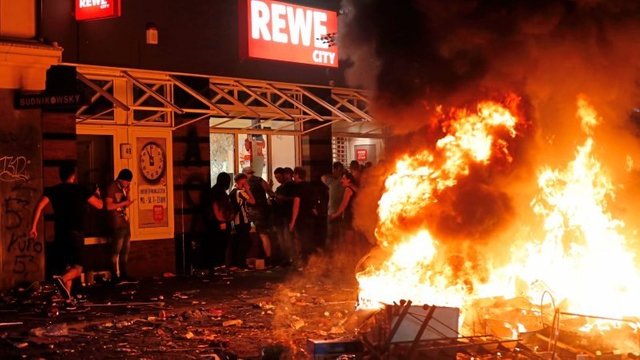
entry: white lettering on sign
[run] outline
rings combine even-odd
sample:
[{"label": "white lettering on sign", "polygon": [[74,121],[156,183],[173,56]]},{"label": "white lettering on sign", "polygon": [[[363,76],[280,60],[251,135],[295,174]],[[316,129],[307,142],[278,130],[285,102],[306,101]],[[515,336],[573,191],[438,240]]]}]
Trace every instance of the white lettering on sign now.
[{"label": "white lettering on sign", "polygon": [[251,12],[252,26],[251,35],[253,39],[263,39],[267,41],[271,41],[270,33],[268,28],[268,24],[270,19],[270,15],[269,8],[264,2],[260,1],[251,1]]},{"label": "white lettering on sign", "polygon": [[295,9],[292,7],[287,7],[287,15],[288,21],[291,31],[291,43],[299,46],[301,38],[303,46],[311,46],[311,41],[310,37],[304,35],[311,33],[313,16],[311,10],[304,10],[300,8]]},{"label": "white lettering on sign", "polygon": [[99,7],[100,9],[104,9],[109,7],[110,5],[107,0],[79,0],[79,6],[80,8]]},{"label": "white lettering on sign", "polygon": [[278,42],[288,44],[299,45],[301,40],[303,46],[310,46],[313,40],[314,47],[319,48],[328,48],[328,44],[323,43],[321,38],[327,35],[327,13],[320,11],[306,10],[292,6],[276,3],[271,3],[271,6],[260,0],[251,0],[251,35],[253,39]]},{"label": "white lettering on sign", "polygon": [[333,67],[339,67],[338,51],[335,41],[338,26],[337,13],[333,11],[308,7],[272,0],[243,0],[246,5],[244,14],[248,19],[246,55],[251,58],[276,60]]},{"label": "white lettering on sign", "polygon": [[323,42],[321,38],[324,36],[327,36],[327,26],[326,28],[327,17],[326,13],[321,12],[317,12],[313,12],[314,39],[316,48],[328,48],[328,44]]},{"label": "white lettering on sign", "polygon": [[271,8],[272,14],[272,25],[273,41],[285,44],[289,42],[287,34],[284,33],[287,23],[284,17],[286,13],[286,7],[283,5],[274,3]]},{"label": "white lettering on sign", "polygon": [[319,50],[315,50],[312,55],[313,57],[314,62],[318,63],[329,64],[334,64],[336,54],[331,52]]}]

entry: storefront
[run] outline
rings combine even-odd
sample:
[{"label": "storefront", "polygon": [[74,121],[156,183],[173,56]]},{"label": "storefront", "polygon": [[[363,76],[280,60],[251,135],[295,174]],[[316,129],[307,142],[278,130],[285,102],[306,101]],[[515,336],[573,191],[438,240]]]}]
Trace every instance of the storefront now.
[{"label": "storefront", "polygon": [[[76,90],[89,100],[72,114],[58,114],[50,120],[59,122],[61,117],[72,118],[75,122],[75,147],[79,168],[79,182],[87,186],[105,188],[119,170],[127,168],[134,172],[132,192],[136,201],[131,208],[132,238],[138,248],[157,247],[171,248],[166,243],[176,240],[181,243],[179,249],[189,247],[191,238],[201,236],[205,219],[200,218],[203,194],[220,172],[237,173],[248,166],[265,179],[271,180],[273,169],[280,167],[306,166],[319,173],[314,164],[314,135],[321,132],[321,138],[330,138],[332,128],[344,123],[343,128],[362,129],[370,120],[366,112],[366,94],[358,90],[214,76],[73,64],[62,64],[52,69],[51,74],[75,74]],[[107,231],[99,216],[91,217],[91,230],[86,244],[107,244]],[[329,166],[332,160],[329,154],[323,161]]]},{"label": "storefront", "polygon": [[[104,189],[121,169],[130,168],[134,174],[132,189],[136,201],[130,209],[132,229],[131,270],[134,276],[148,276],[166,272],[190,273],[189,250],[205,236],[204,200],[206,193],[219,172],[237,173],[248,165],[270,182],[274,168],[305,166],[313,179],[330,170],[332,161],[358,159],[363,163],[380,159],[382,150],[381,132],[372,125],[367,92],[345,87],[335,42],[339,2],[301,1],[305,6],[274,1],[234,1],[224,2],[196,1],[187,9],[171,0],[125,2],[111,0],[99,11],[92,9],[94,2],[45,0],[40,4],[42,38],[56,42],[64,51],[47,74],[47,91],[64,91],[81,97],[83,103],[70,109],[42,110],[42,187],[57,184],[57,168],[63,160],[78,161],[79,182],[90,187]],[[92,213],[88,218],[89,225],[85,245],[92,262],[87,269],[102,270],[107,267],[108,230],[100,213]],[[47,215],[42,233],[49,244],[53,239],[53,220]]]},{"label": "storefront", "polygon": [[369,113],[369,100],[359,92],[349,92],[343,93],[336,89],[334,98],[340,108],[350,113],[356,114],[360,117],[359,121],[343,122],[339,122],[332,125],[332,140],[333,160],[341,162],[346,165],[355,160],[361,165],[376,164],[383,159],[384,153],[384,128],[379,124],[375,123]]}]

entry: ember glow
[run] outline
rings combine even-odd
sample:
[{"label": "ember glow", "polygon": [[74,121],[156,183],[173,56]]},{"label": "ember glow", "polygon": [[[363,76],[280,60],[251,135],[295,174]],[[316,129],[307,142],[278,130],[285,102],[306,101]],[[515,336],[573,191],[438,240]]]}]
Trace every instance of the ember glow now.
[{"label": "ember glow", "polygon": [[[575,152],[575,158],[562,169],[543,167],[538,170],[537,194],[530,202],[530,214],[517,214],[516,222],[522,225],[521,238],[513,239],[511,248],[483,249],[483,257],[471,260],[463,256],[455,261],[449,245],[435,237],[431,222],[423,218],[424,210],[436,204],[442,191],[454,187],[468,175],[471,166],[488,166],[498,159],[509,164],[508,140],[517,137],[517,125],[522,122],[516,111],[517,103],[481,102],[474,113],[458,109],[446,123],[443,134],[432,149],[402,157],[386,180],[384,193],[379,202],[376,236],[385,255],[357,275],[360,287],[360,307],[373,308],[402,299],[409,299],[416,303],[461,307],[463,315],[470,311],[473,303],[485,298],[524,298],[531,304],[550,304],[552,298],[542,293],[551,294],[559,311],[621,319],[640,315],[636,300],[640,298],[640,274],[633,251],[628,248],[625,225],[608,210],[608,204],[614,199],[615,187],[606,170],[592,152],[596,145],[593,135],[602,121],[584,96],[578,96],[576,129],[582,128],[582,140]],[[516,319],[507,319],[502,326],[515,337],[520,332],[530,330],[531,323],[524,324]],[[591,321],[580,329],[585,332],[597,325],[602,329],[603,321]],[[474,248],[474,241],[463,241],[456,249]],[[538,231],[530,231],[532,224],[542,224]],[[497,261],[510,252],[509,262]],[[476,267],[487,271],[475,271]]]}]

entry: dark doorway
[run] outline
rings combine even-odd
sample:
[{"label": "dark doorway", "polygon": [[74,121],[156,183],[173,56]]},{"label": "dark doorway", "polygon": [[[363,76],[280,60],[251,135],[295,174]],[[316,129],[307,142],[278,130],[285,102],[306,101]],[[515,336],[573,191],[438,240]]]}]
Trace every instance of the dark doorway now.
[{"label": "dark doorway", "polygon": [[[107,135],[77,135],[77,142],[78,164],[78,183],[85,186],[93,191],[98,187],[103,197],[106,195],[107,186],[113,181],[114,177],[113,169],[114,165],[113,158],[113,136]],[[89,207],[85,221],[86,226],[85,233],[85,237],[108,237],[109,233],[106,214],[104,210],[99,210]]]}]

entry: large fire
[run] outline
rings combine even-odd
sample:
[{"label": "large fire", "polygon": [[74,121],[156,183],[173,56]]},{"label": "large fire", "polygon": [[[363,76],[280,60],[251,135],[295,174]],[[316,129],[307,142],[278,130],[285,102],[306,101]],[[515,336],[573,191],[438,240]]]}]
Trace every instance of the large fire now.
[{"label": "large fire", "polygon": [[[518,124],[524,123],[517,112],[518,102],[514,96],[507,102],[480,102],[475,111],[458,110],[449,113],[442,129],[443,135],[431,149],[400,158],[385,183],[385,189],[378,206],[379,219],[375,234],[385,254],[382,262],[371,264],[358,274],[360,307],[371,308],[405,299],[420,303],[460,307],[463,314],[470,312],[474,302],[484,298],[526,298],[530,304],[553,303],[560,311],[620,319],[640,315],[637,301],[640,297],[640,272],[625,236],[625,224],[614,217],[608,209],[608,202],[613,199],[615,187],[603,166],[594,156],[594,128],[602,121],[584,96],[578,96],[576,116],[582,126],[584,141],[577,148],[574,159],[562,169],[540,168],[537,179],[538,194],[530,201],[531,211],[543,224],[542,237],[525,230],[518,232],[522,238],[514,239],[512,249],[495,249],[483,252],[483,258],[453,260],[455,253],[435,235],[432,222],[424,218],[424,210],[436,205],[442,192],[454,187],[468,175],[471,167],[490,165],[494,161],[511,162],[507,141],[517,136]],[[505,324],[516,332],[529,330],[530,325],[516,321]],[[473,241],[463,242],[456,250],[474,247]],[[509,261],[496,261],[509,251]],[[583,324],[582,331],[586,329],[599,321]],[[522,219],[523,229],[531,221]]]}]

